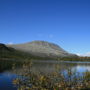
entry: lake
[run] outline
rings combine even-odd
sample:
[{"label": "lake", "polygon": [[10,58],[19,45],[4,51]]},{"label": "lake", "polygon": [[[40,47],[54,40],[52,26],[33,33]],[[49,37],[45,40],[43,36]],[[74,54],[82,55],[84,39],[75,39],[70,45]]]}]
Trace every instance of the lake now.
[{"label": "lake", "polygon": [[[82,76],[82,72],[83,73],[87,71],[89,71],[90,73],[90,62],[77,62],[73,61],[75,62],[65,61],[58,61],[50,60],[44,61],[46,60],[40,61],[42,60],[37,61],[39,60],[34,60],[32,63],[31,71],[34,73],[38,73],[37,74],[40,72],[44,74],[48,74],[47,75],[52,73],[56,71],[64,72],[64,74],[67,69],[71,69],[73,71],[79,72]],[[3,63],[3,64],[4,65],[0,64],[0,90],[17,90],[17,87],[14,85],[13,85],[12,81],[17,77],[20,72],[23,72],[22,68],[18,68],[16,69],[17,73],[17,74],[12,70],[10,68],[10,64],[12,63],[7,63],[7,67],[8,65],[9,69],[7,69],[6,64]]]}]

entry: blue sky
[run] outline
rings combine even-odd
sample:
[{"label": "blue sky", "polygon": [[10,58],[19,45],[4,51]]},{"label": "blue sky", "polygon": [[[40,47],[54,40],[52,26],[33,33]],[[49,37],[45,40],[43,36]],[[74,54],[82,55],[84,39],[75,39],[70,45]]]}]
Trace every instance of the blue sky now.
[{"label": "blue sky", "polygon": [[0,42],[3,43],[20,43],[29,42],[35,40],[42,40],[51,42],[55,43],[59,45],[66,50],[72,53],[78,53],[82,54],[88,52],[90,52],[90,0],[0,0]]}]

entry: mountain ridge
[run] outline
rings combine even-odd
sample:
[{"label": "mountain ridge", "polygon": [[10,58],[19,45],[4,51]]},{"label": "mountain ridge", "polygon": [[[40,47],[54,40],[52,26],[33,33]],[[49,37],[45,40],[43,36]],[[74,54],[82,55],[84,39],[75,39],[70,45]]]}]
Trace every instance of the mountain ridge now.
[{"label": "mountain ridge", "polygon": [[20,50],[31,54],[36,56],[45,57],[64,57],[75,56],[75,54],[73,54],[69,53],[62,48],[58,45],[50,42],[44,41],[37,40],[30,42],[21,44],[17,44],[13,45],[15,44],[11,45],[8,45],[6,46],[11,47],[17,50]]}]

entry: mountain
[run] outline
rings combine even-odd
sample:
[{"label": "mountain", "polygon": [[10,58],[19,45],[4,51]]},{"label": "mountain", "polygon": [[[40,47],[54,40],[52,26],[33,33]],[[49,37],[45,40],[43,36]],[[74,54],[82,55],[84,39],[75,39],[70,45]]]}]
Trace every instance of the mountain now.
[{"label": "mountain", "polygon": [[7,46],[1,43],[0,44],[0,59],[3,58],[4,58],[9,55],[6,54],[10,54],[8,53],[12,52],[12,49],[7,47]]},{"label": "mountain", "polygon": [[6,46],[4,44],[0,43],[0,52],[8,51],[12,50],[10,49]]},{"label": "mountain", "polygon": [[51,57],[53,58],[56,57],[54,58],[59,57],[67,57],[76,56],[76,55],[68,53],[68,52],[63,49],[59,46],[53,43],[48,42],[44,41],[32,41],[32,42],[20,44],[7,45],[7,46],[15,49],[20,51],[28,53],[34,56],[45,57]]},{"label": "mountain", "polygon": [[32,58],[34,56],[29,55],[31,54],[25,53],[23,52],[15,49],[11,47],[9,47],[4,44],[0,43],[0,60],[18,60],[19,59],[20,60],[28,58]]}]

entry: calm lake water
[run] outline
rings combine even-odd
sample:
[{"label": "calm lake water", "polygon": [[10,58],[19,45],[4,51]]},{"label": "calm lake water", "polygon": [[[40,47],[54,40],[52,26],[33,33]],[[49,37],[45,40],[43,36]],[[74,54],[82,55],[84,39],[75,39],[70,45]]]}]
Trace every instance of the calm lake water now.
[{"label": "calm lake water", "polygon": [[[31,68],[33,73],[37,73],[40,72],[46,74],[52,73],[56,71],[58,66],[58,70],[62,71],[62,72],[70,68],[73,72],[74,70],[82,74],[84,72],[89,71],[90,73],[90,62],[74,62],[66,61],[68,62],[54,61],[53,60],[51,61],[52,60],[47,61],[43,60],[45,61],[39,61],[41,60],[37,61],[33,61],[32,64],[33,62],[32,68]],[[9,70],[6,70],[6,68],[2,70],[1,71],[2,67],[0,64],[0,72],[1,70],[0,75],[0,90],[17,90],[17,88],[12,84],[13,78],[14,80],[17,76],[17,74],[15,74],[12,70],[11,71],[9,67]],[[21,72],[19,70],[21,69],[17,69],[17,71]],[[4,68],[4,65],[3,66]]]}]

